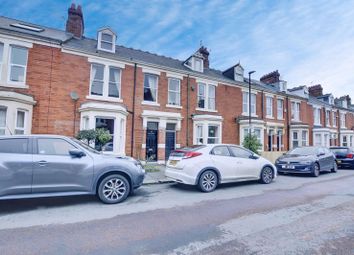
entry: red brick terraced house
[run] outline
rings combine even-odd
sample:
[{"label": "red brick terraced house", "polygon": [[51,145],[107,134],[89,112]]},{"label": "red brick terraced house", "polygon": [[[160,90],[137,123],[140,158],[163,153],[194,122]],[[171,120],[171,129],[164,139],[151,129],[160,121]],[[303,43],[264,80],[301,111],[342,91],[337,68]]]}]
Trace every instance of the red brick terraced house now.
[{"label": "red brick terraced house", "polygon": [[278,70],[265,75],[258,81],[252,80],[251,102],[248,102],[248,79],[244,77],[244,69],[239,63],[224,71],[215,70],[209,67],[209,51],[203,46],[187,59],[183,61],[117,45],[118,36],[110,27],[104,27],[97,32],[97,38],[93,39],[84,37],[84,22],[81,7],[73,5],[68,9],[68,18],[65,31],[44,27],[5,17],[0,17],[0,135],[19,134],[57,134],[74,136],[82,129],[106,128],[112,135],[112,140],[107,148],[114,154],[123,154],[153,161],[163,162],[173,149],[197,144],[218,143],[241,144],[250,127],[248,123],[249,103],[251,103],[252,129],[262,144],[262,152],[266,155],[276,155],[297,146],[313,145],[341,145],[354,146],[354,108],[348,95],[335,100],[332,94],[323,94],[321,85],[310,87],[302,86],[287,90],[287,82],[281,79]]}]

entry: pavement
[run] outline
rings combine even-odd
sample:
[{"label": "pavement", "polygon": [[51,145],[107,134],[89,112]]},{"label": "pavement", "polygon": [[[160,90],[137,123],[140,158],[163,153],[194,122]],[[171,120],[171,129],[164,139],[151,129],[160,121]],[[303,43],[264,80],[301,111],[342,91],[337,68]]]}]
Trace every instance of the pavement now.
[{"label": "pavement", "polygon": [[149,164],[144,166],[146,171],[145,178],[143,184],[143,185],[156,184],[168,183],[172,181],[168,179],[167,179],[164,174],[165,169],[165,165],[159,164]]},{"label": "pavement", "polygon": [[337,254],[350,255],[354,254],[354,170],[339,170],[338,173],[321,174],[318,178],[301,175],[291,175],[279,176],[272,184],[264,185],[254,182],[238,183],[221,185],[213,193],[201,193],[194,187],[171,183],[156,185],[144,185],[123,203],[114,205],[104,205],[92,196],[49,198],[0,201],[0,255],[25,254],[128,254],[201,254],[205,255],[238,254]]}]

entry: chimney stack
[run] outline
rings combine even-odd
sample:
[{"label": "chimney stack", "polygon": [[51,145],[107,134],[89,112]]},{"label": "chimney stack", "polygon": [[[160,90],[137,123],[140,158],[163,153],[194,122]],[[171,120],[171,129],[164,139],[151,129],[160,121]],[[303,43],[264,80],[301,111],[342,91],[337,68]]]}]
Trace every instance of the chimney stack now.
[{"label": "chimney stack", "polygon": [[310,86],[308,89],[310,95],[316,97],[322,96],[323,94],[323,89],[321,85],[319,83],[318,85]]},{"label": "chimney stack", "polygon": [[276,71],[274,71],[265,75],[260,78],[260,81],[266,84],[275,84],[279,83],[280,79],[280,75],[277,69]]},{"label": "chimney stack", "polygon": [[76,7],[74,3],[72,3],[70,8],[68,10],[68,18],[66,24],[66,32],[72,33],[75,37],[80,38],[83,36],[84,32],[84,23],[82,10],[81,5],[78,5],[76,9]]},{"label": "chimney stack", "polygon": [[210,54],[206,47],[202,46],[201,46],[199,50],[198,50],[201,55],[202,55],[204,59],[203,64],[204,62],[204,68],[209,68],[209,54]]}]

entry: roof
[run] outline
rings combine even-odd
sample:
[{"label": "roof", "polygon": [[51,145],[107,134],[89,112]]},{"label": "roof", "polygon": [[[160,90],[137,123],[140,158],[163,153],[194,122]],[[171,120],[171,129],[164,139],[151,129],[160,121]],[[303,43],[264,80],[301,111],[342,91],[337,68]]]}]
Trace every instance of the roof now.
[{"label": "roof", "polygon": [[[52,40],[53,41],[62,42],[67,40],[73,37],[73,35],[64,31],[43,26],[39,26],[31,23],[18,20],[9,18],[2,16],[0,16],[0,32],[11,35],[18,36],[24,35],[31,38],[36,39]],[[44,31],[38,32],[13,26],[12,25],[17,23],[21,23],[19,24],[38,28],[42,28],[43,30]]]}]

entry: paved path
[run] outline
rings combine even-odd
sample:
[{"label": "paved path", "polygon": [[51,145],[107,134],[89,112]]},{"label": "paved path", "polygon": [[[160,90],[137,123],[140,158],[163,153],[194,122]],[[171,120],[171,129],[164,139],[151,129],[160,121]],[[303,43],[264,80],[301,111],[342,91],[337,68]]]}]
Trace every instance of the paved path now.
[{"label": "paved path", "polygon": [[201,193],[194,188],[173,184],[145,185],[124,203],[117,205],[103,205],[92,197],[80,197],[10,201],[0,201],[0,254],[168,254],[349,254],[354,254],[354,171],[342,170],[336,174],[324,174],[317,178],[302,176],[281,176],[271,185],[262,185],[255,182],[224,185],[212,193]]}]

